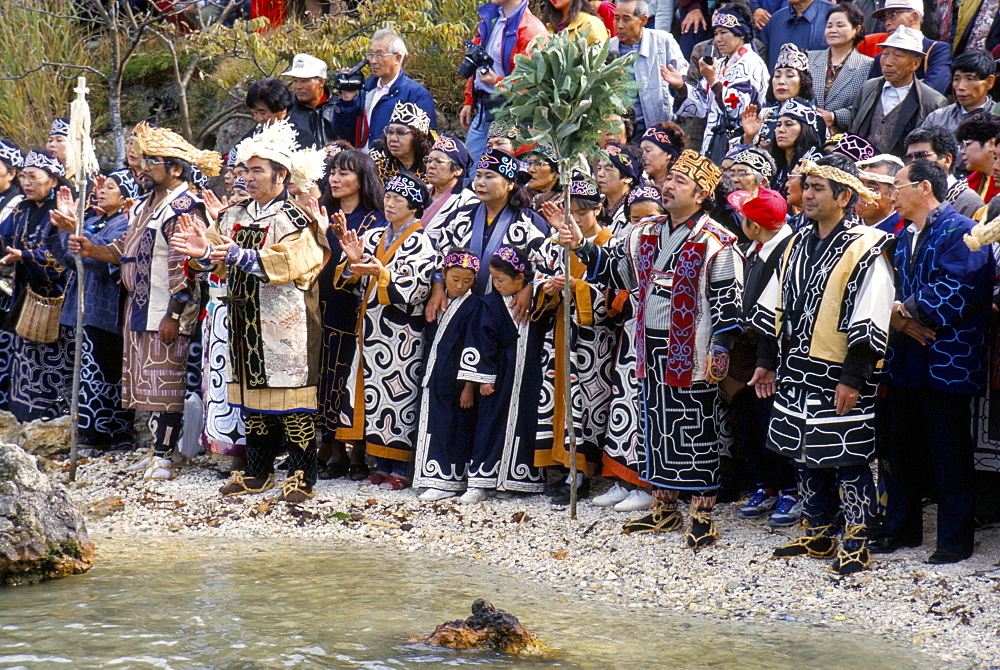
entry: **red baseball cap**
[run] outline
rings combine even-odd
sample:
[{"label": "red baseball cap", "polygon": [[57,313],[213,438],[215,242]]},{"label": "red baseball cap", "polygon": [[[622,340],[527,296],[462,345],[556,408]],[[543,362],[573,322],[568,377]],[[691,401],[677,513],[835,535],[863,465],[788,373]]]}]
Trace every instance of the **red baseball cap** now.
[{"label": "red baseball cap", "polygon": [[786,200],[776,191],[764,188],[760,188],[756,197],[746,190],[738,190],[730,194],[727,199],[731,206],[750,220],[769,230],[778,230],[785,224],[788,208]]}]

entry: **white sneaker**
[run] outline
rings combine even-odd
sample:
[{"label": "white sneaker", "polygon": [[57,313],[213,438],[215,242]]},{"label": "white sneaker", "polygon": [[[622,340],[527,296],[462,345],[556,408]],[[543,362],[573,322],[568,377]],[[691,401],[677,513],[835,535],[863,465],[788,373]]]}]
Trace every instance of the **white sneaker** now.
[{"label": "white sneaker", "polygon": [[435,488],[428,488],[418,496],[418,500],[423,501],[437,501],[447,499],[455,496],[457,494],[453,491],[449,491]]},{"label": "white sneaker", "polygon": [[601,495],[592,498],[591,503],[596,506],[603,507],[610,507],[624,500],[628,497],[630,492],[615,481],[614,485],[608,491]]},{"label": "white sneaker", "polygon": [[629,493],[628,497],[616,504],[613,508],[614,511],[623,512],[630,512],[648,509],[652,509],[654,505],[654,500],[652,495],[641,488],[637,488]]},{"label": "white sneaker", "polygon": [[488,495],[487,490],[482,488],[470,487],[459,499],[461,503],[472,504],[481,502],[487,499]]},{"label": "white sneaker", "polygon": [[174,477],[173,462],[170,458],[164,458],[154,457],[143,475],[143,479],[148,480],[169,480]]}]

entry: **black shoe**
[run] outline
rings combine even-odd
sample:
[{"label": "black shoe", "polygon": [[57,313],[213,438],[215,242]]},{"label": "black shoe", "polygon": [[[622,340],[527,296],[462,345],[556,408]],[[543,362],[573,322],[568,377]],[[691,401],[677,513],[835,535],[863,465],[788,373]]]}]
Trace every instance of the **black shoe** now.
[{"label": "black shoe", "polygon": [[347,464],[341,463],[327,463],[318,473],[318,478],[325,480],[336,479],[344,477],[348,474],[349,468]]},{"label": "black shoe", "polygon": [[923,541],[914,541],[888,535],[884,535],[876,539],[869,541],[867,545],[870,552],[874,554],[891,554],[901,548],[913,548],[921,545]]},{"label": "black shoe", "polygon": [[[570,487],[567,482],[562,489],[552,495],[551,502],[552,506],[565,506],[570,504]],[[577,487],[577,499],[581,500],[590,496],[590,479],[584,479],[583,483]]]},{"label": "black shoe", "polygon": [[362,463],[360,464],[350,464],[348,467],[347,476],[352,481],[361,481],[367,478],[370,473],[367,464]]},{"label": "black shoe", "polygon": [[961,552],[957,552],[937,550],[928,557],[925,563],[932,564],[947,564],[956,563],[970,558],[972,554],[972,550],[968,550]]}]

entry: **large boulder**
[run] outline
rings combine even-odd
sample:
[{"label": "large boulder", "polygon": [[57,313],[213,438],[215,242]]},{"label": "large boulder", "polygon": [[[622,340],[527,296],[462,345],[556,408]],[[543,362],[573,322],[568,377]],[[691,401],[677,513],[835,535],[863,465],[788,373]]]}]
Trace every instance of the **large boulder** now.
[{"label": "large boulder", "polygon": [[54,484],[37,467],[35,458],[19,446],[0,443],[0,585],[14,586],[83,573],[93,567],[94,547],[87,534],[83,514],[72,501],[66,488],[59,484]]},{"label": "large boulder", "polygon": [[46,457],[70,451],[71,437],[71,420],[69,416],[62,416],[51,420],[35,420],[23,425],[21,429],[23,440],[19,442],[27,452],[40,456]]}]

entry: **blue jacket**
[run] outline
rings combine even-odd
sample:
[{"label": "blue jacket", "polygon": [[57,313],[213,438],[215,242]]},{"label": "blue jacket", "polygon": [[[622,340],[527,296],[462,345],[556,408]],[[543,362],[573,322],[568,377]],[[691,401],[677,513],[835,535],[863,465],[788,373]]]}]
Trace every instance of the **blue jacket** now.
[{"label": "blue jacket", "polygon": [[[925,54],[922,62],[915,74],[916,78],[931,88],[944,95],[951,84],[952,51],[948,43],[932,40],[924,36],[923,41],[923,47]],[[875,56],[868,78],[877,78],[882,76],[880,63],[881,53]]]},{"label": "blue jacket", "polygon": [[351,101],[339,101],[340,113],[335,117],[334,126],[338,137],[355,137],[354,146],[363,147],[369,140],[369,136],[373,140],[380,139],[384,129],[388,124],[396,103],[400,101],[412,102],[429,114],[431,129],[436,129],[434,102],[430,93],[425,87],[409,77],[401,70],[397,78],[385,96],[378,101],[372,111],[370,128],[365,115],[365,98],[375,90],[378,80],[375,76],[369,77],[360,93]]},{"label": "blue jacket", "polygon": [[[83,262],[86,276],[84,291],[85,304],[84,319],[85,325],[95,327],[121,336],[120,311],[120,291],[118,266],[85,257]],[[84,235],[95,244],[107,245],[122,237],[128,228],[128,220],[125,213],[119,213],[109,219],[100,214],[87,219],[84,226]],[[77,302],[76,273],[70,280],[60,320],[63,325],[76,327]],[[71,268],[75,266],[75,257],[63,247],[61,262]]]},{"label": "blue jacket", "polygon": [[928,217],[928,223],[919,237],[915,253],[911,253],[913,234],[907,228],[899,233],[894,262],[897,275],[896,298],[913,318],[936,332],[936,339],[925,347],[904,333],[894,331],[889,337],[888,384],[901,388],[928,387],[935,390],[967,395],[978,395],[986,384],[989,355],[987,340],[991,310],[994,275],[994,259],[989,245],[976,252],[970,251],[963,239],[976,222],[958,214],[950,204],[943,204]]},{"label": "blue jacket", "polygon": [[828,10],[836,5],[828,0],[815,0],[800,16],[794,13],[790,5],[786,5],[774,13],[758,36],[766,47],[768,71],[773,72],[781,46],[786,43],[796,44],[803,50],[819,50],[827,48],[825,37],[826,15]]}]

